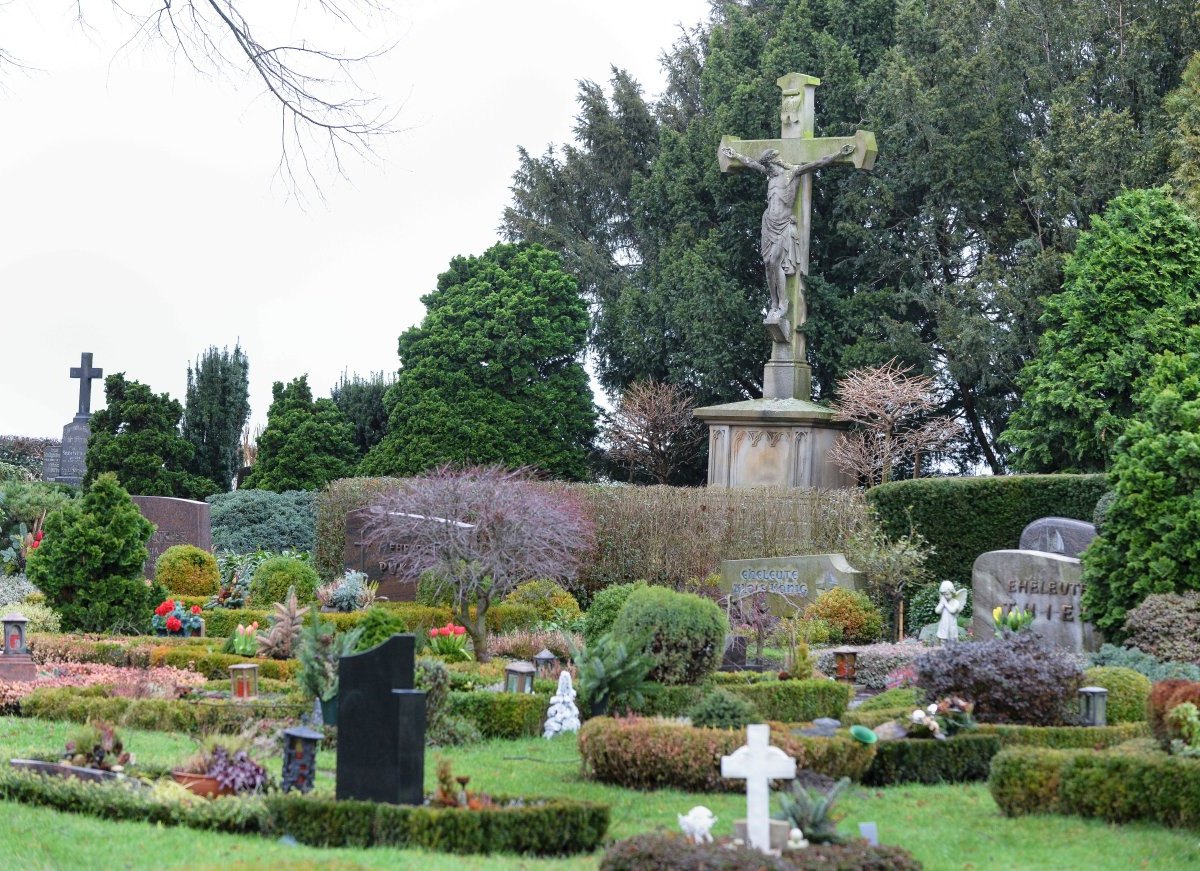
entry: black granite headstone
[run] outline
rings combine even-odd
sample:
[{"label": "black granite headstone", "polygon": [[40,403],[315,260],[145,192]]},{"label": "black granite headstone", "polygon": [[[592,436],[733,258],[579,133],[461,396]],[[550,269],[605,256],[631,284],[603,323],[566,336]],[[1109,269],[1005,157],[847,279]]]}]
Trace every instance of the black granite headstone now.
[{"label": "black granite headstone", "polygon": [[396,635],[369,651],[341,658],[339,663],[338,728],[336,779],[336,797],[399,804],[421,805],[424,801],[425,691],[414,690],[415,635]]}]

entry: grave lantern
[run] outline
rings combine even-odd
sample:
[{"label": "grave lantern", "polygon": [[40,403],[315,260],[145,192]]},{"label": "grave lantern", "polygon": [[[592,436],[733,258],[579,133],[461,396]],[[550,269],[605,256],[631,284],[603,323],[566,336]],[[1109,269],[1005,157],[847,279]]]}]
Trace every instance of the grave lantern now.
[{"label": "grave lantern", "polygon": [[833,650],[836,666],[836,677],[838,681],[854,684],[856,674],[856,664],[857,650],[852,647],[844,646]]},{"label": "grave lantern", "polygon": [[1080,702],[1081,726],[1107,726],[1106,714],[1108,690],[1101,687],[1089,686],[1080,688],[1078,692]]},{"label": "grave lantern", "polygon": [[533,657],[533,661],[539,673],[546,673],[558,660],[556,655],[544,647],[540,652]]},{"label": "grave lantern", "polygon": [[281,775],[281,785],[284,792],[296,789],[303,794],[311,791],[315,777],[318,742],[324,737],[321,733],[304,726],[284,729],[285,743],[284,757]]},{"label": "grave lantern", "polygon": [[258,694],[258,680],[259,666],[255,663],[230,665],[231,685],[231,697],[236,700],[251,700],[256,698]]},{"label": "grave lantern", "polygon": [[27,618],[18,613],[13,613],[2,618],[4,646],[3,653],[7,655],[23,655],[28,654],[25,637]]},{"label": "grave lantern", "polygon": [[520,693],[533,693],[533,681],[536,670],[533,664],[526,661],[517,661],[509,664],[505,670],[505,692]]}]

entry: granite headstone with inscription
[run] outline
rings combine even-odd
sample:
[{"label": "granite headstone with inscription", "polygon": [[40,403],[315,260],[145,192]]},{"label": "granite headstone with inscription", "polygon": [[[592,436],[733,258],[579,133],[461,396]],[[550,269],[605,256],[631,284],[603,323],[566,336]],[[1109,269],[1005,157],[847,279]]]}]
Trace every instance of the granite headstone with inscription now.
[{"label": "granite headstone with inscription", "polygon": [[210,508],[209,503],[170,497],[146,496],[135,495],[131,497],[145,518],[154,524],[156,529],[147,545],[149,556],[143,568],[143,576],[153,578],[158,557],[172,545],[189,544],[207,551],[212,551]]},{"label": "granite headstone with inscription", "polygon": [[1078,558],[1097,535],[1096,527],[1091,523],[1075,519],[1058,517],[1045,517],[1033,521],[1022,531],[1019,542],[1019,549],[1026,551],[1039,551],[1058,554]]},{"label": "granite headstone with inscription", "polygon": [[365,652],[339,658],[338,729],[336,772],[336,799],[355,799],[398,804],[420,805],[424,802],[425,692],[414,689],[415,635],[394,635],[382,644]]},{"label": "granite headstone with inscription", "polygon": [[347,512],[346,519],[346,533],[344,551],[344,567],[366,573],[371,580],[379,583],[378,595],[392,601],[414,601],[416,594],[417,578],[402,575],[398,570],[395,558],[406,546],[402,541],[370,541],[364,532],[369,518],[369,507]]},{"label": "granite headstone with inscription", "polygon": [[720,588],[722,592],[735,598],[765,591],[772,614],[781,617],[789,617],[805,608],[821,593],[838,586],[853,590],[860,589],[865,583],[862,573],[850,566],[843,555],[834,553],[754,559],[728,560],[722,562]]},{"label": "granite headstone with inscription", "polygon": [[972,579],[973,614],[972,633],[975,638],[991,638],[994,631],[992,611],[999,606],[1004,614],[1016,607],[1034,614],[1029,630],[1055,646],[1075,652],[1097,651],[1102,641],[1099,631],[1081,617],[1082,569],[1079,559],[1047,552],[1016,550],[1002,550],[982,554],[974,563]]}]

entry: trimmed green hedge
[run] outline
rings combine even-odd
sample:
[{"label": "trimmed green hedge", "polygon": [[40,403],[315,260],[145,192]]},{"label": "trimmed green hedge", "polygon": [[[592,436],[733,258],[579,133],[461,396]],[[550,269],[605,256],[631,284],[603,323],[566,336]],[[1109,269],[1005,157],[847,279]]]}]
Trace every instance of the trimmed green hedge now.
[{"label": "trimmed green hedge", "polygon": [[485,738],[498,738],[511,739],[541,735],[543,720],[549,705],[549,696],[538,693],[523,694],[519,693],[480,691],[451,691],[448,696],[447,713],[452,716],[460,716],[474,724]]},{"label": "trimmed green hedge", "polygon": [[893,482],[872,488],[866,492],[867,501],[877,510],[881,526],[893,538],[908,534],[914,527],[935,550],[926,565],[935,578],[970,585],[972,565],[980,554],[995,550],[1017,548],[1023,527],[1039,517],[1060,516],[1091,522],[1095,505],[1107,487],[1105,475],[1034,475],[957,478],[928,478]]},{"label": "trimmed green hedge", "polygon": [[204,646],[185,646],[173,647],[162,646],[152,648],[150,652],[150,666],[166,666],[195,671],[210,679],[229,679],[229,666],[251,662],[259,664],[259,676],[282,680],[291,680],[300,668],[297,660],[279,660],[257,657],[252,658],[212,651]]},{"label": "trimmed green hedge", "polygon": [[1077,751],[1029,747],[1016,747],[1003,750],[992,761],[988,785],[993,798],[1003,814],[1010,816],[1043,813],[1066,813],[1061,800],[1061,780],[1067,763],[1077,755]]},{"label": "trimmed green hedge", "polygon": [[692,686],[655,686],[636,713],[648,716],[683,717],[710,692],[718,686],[748,701],[762,720],[786,722],[809,722],[820,717],[841,718],[854,694],[848,685],[828,680],[787,680],[764,679],[751,682],[714,681]]},{"label": "trimmed green hedge", "polygon": [[1150,736],[1150,730],[1145,721],[1097,727],[1044,727],[1017,725],[981,724],[977,731],[983,734],[995,734],[999,739],[1002,747],[1023,746],[1063,749],[1110,747],[1135,739]]},{"label": "trimmed green hedge", "polygon": [[[562,855],[591,852],[601,845],[609,825],[610,813],[608,805],[564,799],[523,799],[523,804],[470,811],[422,806],[414,807],[371,802],[309,798],[287,795],[266,798],[266,830],[274,834],[289,834],[302,844],[327,847],[364,847],[379,846],[412,847],[463,854],[515,853],[533,855]],[[502,804],[510,799],[496,797]]]},{"label": "trimmed green hedge", "polygon": [[993,735],[965,733],[943,741],[931,739],[904,739],[878,742],[874,759],[863,779],[864,784],[875,786],[886,786],[903,783],[951,783],[987,780],[989,773],[991,760],[1000,750],[1000,739]]}]

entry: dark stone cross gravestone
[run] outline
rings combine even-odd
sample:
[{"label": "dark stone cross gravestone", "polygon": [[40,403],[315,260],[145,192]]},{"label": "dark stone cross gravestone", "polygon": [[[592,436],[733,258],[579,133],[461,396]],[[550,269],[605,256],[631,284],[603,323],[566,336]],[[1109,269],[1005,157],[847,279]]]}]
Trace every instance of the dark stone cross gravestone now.
[{"label": "dark stone cross gravestone", "polygon": [[103,376],[103,370],[92,367],[93,353],[84,351],[81,355],[80,366],[70,368],[70,377],[80,379],[79,400],[77,411],[72,421],[64,426],[61,447],[56,451],[48,451],[43,466],[43,480],[79,486],[86,473],[86,451],[90,433],[90,405],[92,381]]},{"label": "dark stone cross gravestone", "polygon": [[93,353],[84,351],[81,355],[81,362],[79,367],[71,367],[70,372],[70,377],[80,379],[80,389],[79,404],[76,419],[90,417],[91,380],[100,378],[103,374],[103,369],[92,368]]},{"label": "dark stone cross gravestone", "polygon": [[341,657],[339,664],[338,729],[336,776],[336,798],[419,805],[424,803],[425,692],[414,689],[415,635],[394,635],[382,644],[362,653]]}]

